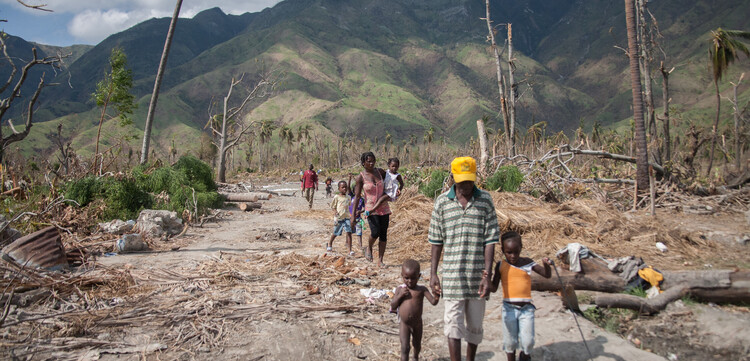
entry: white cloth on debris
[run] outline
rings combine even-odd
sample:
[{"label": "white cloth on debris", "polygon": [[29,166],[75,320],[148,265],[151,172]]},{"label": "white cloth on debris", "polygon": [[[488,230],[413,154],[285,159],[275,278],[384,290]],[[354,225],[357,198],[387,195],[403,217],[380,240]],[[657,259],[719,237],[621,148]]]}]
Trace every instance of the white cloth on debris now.
[{"label": "white cloth on debris", "polygon": [[365,289],[360,289],[360,291],[361,295],[367,298],[378,299],[384,298],[388,298],[388,293],[387,295],[388,290],[384,289],[368,288],[363,288]]},{"label": "white cloth on debris", "polygon": [[569,266],[569,270],[576,273],[581,272],[582,268],[581,267],[580,260],[590,257],[590,252],[588,248],[579,243],[569,243],[563,248],[559,250],[556,254],[558,257],[566,253],[567,253]]}]

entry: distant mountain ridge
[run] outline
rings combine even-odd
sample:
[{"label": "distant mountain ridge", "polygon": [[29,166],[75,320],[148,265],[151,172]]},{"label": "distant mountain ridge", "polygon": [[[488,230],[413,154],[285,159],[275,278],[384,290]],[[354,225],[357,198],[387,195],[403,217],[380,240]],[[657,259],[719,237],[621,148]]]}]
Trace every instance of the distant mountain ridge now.
[{"label": "distant mountain ridge", "polygon": [[[271,119],[282,125],[309,125],[324,138],[355,134],[383,140],[387,132],[402,142],[433,127],[437,137],[446,136],[451,142],[463,142],[476,135],[475,120],[490,115],[492,129],[500,126],[495,68],[487,45],[484,1],[433,0],[287,0],[255,14],[227,15],[217,8],[203,11],[191,19],[180,19],[159,100],[154,133],[163,140],[172,138],[190,148],[205,124],[211,103],[224,96],[231,77],[246,73],[246,80],[270,67],[284,74],[272,97],[256,101],[247,117],[256,120]],[[589,126],[596,120],[605,125],[630,117],[628,84],[623,80],[627,70],[627,58],[614,45],[625,45],[623,5],[602,0],[580,1],[504,0],[491,3],[495,24],[513,22],[514,52],[521,95],[517,117],[521,129],[545,120],[550,131],[575,129],[582,120]],[[57,76],[64,86],[46,89],[40,104],[39,119],[93,123],[96,119],[90,95],[105,69],[111,47],[120,46],[125,50],[136,81],[133,90],[141,104],[134,117],[137,128],[142,126],[169,19],[151,19],[106,39],[72,62],[67,72]],[[707,107],[710,90],[704,69],[705,32],[719,26],[748,29],[748,18],[741,16],[750,6],[741,0],[716,2],[679,0],[650,3],[664,36],[667,65],[676,65],[673,94],[675,101],[699,110]],[[89,147],[88,127],[76,125],[74,138],[79,148]],[[505,27],[498,26],[498,38],[505,39]],[[741,63],[734,72],[749,68]],[[750,97],[743,86],[741,97]]]}]

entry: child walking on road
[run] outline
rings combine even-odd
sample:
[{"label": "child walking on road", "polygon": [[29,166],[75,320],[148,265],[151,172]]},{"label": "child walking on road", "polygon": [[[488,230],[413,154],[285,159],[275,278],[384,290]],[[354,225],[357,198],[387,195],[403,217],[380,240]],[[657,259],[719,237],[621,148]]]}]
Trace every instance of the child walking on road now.
[{"label": "child walking on road", "polygon": [[402,177],[398,172],[400,165],[399,159],[394,157],[389,159],[387,164],[388,168],[385,175],[384,182],[384,194],[379,197],[374,207],[376,209],[384,202],[388,201],[395,202],[404,186],[404,182]]},{"label": "child walking on road", "polygon": [[491,292],[496,292],[500,283],[502,282],[503,296],[503,349],[506,353],[508,361],[516,361],[516,350],[520,349],[519,360],[523,361],[530,360],[530,354],[534,344],[534,314],[536,307],[532,304],[531,293],[531,270],[546,278],[551,276],[551,261],[546,257],[542,259],[543,267],[529,258],[519,256],[522,249],[522,240],[520,234],[512,231],[504,233],[501,237],[501,246],[506,262],[499,261],[496,266],[491,288]]},{"label": "child walking on road", "polygon": [[417,284],[420,276],[420,266],[418,262],[412,259],[408,259],[403,264],[401,273],[404,283],[398,287],[391,303],[391,312],[397,312],[399,316],[400,324],[401,360],[406,361],[409,359],[410,347],[410,341],[414,349],[413,360],[418,360],[421,344],[423,329],[422,317],[423,307],[423,301],[425,297],[432,305],[436,305],[439,300],[439,295],[433,296],[427,288]]},{"label": "child walking on road", "polygon": [[332,195],[332,179],[333,178],[329,177],[325,180],[326,190],[326,198],[330,198]]},{"label": "child walking on road", "polygon": [[345,181],[340,181],[338,184],[338,189],[339,193],[332,199],[331,207],[334,211],[334,231],[327,245],[327,251],[333,251],[333,242],[336,237],[342,234],[342,232],[346,232],[347,241],[346,241],[350,256],[355,255],[352,251],[352,242],[349,207],[351,199],[347,193],[348,186]]}]

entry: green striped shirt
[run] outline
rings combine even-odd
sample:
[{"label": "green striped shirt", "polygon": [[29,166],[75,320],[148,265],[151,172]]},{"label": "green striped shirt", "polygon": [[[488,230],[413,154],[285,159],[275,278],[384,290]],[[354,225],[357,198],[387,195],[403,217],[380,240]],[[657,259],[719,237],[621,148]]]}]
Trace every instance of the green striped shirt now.
[{"label": "green striped shirt", "polygon": [[456,197],[454,185],[449,191],[438,196],[435,202],[428,233],[428,240],[432,245],[443,245],[443,259],[442,294],[445,299],[479,299],[479,286],[484,268],[484,250],[486,245],[497,243],[499,238],[499,229],[495,209],[491,197],[487,192],[474,188],[474,193],[464,210]]}]

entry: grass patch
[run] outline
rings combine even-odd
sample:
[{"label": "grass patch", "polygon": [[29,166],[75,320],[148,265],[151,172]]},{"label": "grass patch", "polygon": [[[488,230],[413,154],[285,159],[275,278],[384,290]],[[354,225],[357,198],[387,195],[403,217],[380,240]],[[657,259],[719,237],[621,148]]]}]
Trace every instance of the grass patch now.
[{"label": "grass patch", "polygon": [[636,296],[643,298],[647,298],[647,291],[641,287],[635,287],[630,289],[623,292],[625,294]]},{"label": "grass patch", "polygon": [[501,167],[485,181],[485,185],[486,189],[493,191],[501,190],[507,192],[517,192],[524,179],[524,176],[516,166],[509,165]]},{"label": "grass patch", "polygon": [[621,328],[622,324],[638,316],[638,312],[633,310],[623,309],[604,309],[597,307],[591,307],[583,311],[583,316],[600,327],[612,333],[618,334],[622,334]]}]

